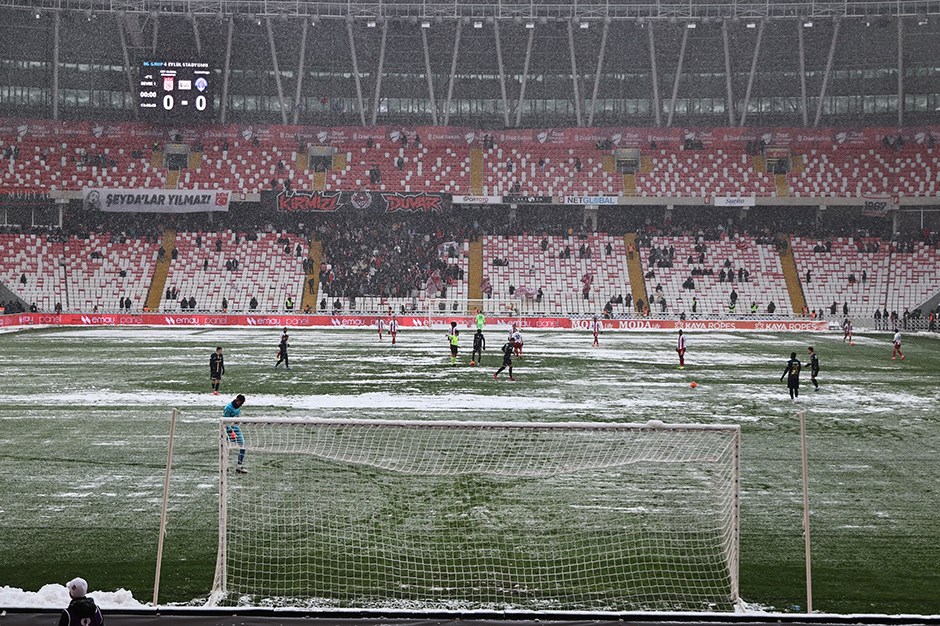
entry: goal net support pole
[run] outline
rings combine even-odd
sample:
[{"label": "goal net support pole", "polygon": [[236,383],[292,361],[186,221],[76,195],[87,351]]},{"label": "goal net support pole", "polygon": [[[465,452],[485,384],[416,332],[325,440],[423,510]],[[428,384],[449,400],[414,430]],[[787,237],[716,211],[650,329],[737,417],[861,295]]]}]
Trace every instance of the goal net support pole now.
[{"label": "goal net support pole", "polygon": [[[220,426],[220,487],[218,560],[210,604],[401,610],[585,611],[611,613],[632,610],[734,610],[738,604],[739,494],[739,426],[596,423],[539,423],[431,421],[222,419]],[[243,447],[248,474],[235,474],[233,456]],[[244,444],[226,436],[226,426],[239,426]]]}]

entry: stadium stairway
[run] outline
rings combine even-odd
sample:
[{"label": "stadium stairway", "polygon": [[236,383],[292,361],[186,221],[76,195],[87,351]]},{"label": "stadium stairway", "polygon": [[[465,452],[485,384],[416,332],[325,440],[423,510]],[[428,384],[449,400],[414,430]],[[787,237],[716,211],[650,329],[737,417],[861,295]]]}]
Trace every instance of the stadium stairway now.
[{"label": "stadium stairway", "polygon": [[636,174],[623,174],[623,182],[624,196],[637,196]]},{"label": "stadium stairway", "polygon": [[[314,238],[310,242],[308,255],[312,262],[310,271],[306,274],[303,286],[303,292],[300,304],[300,310],[305,311],[309,305],[311,311],[317,311],[317,298],[319,287],[319,272],[321,261],[323,257],[323,249],[322,242]],[[311,290],[310,281],[313,278],[313,287]]]},{"label": "stadium stairway", "polygon": [[308,169],[309,165],[309,158],[307,154],[303,152],[299,152],[296,154],[295,165],[295,169],[299,172],[303,173]]},{"label": "stadium stairway", "polygon": [[478,300],[483,298],[482,289],[483,262],[483,241],[481,237],[470,241],[469,248],[468,289],[468,299],[473,300]]},{"label": "stadium stairway", "polygon": [[177,189],[179,185],[180,176],[181,176],[180,170],[176,169],[168,170],[165,185],[164,187],[167,189]]},{"label": "stadium stairway", "polygon": [[188,156],[188,169],[196,171],[202,167],[203,160],[203,156],[202,152],[190,152]]},{"label": "stadium stairway", "polygon": [[799,315],[806,309],[806,300],[800,280],[798,271],[795,259],[789,239],[784,234],[778,237],[787,244],[780,251],[780,259],[793,312]]},{"label": "stadium stairway", "polygon": [[165,252],[163,258],[157,260],[145,302],[145,311],[159,311],[165,288],[169,269],[172,258],[172,251],[176,245],[176,230],[168,228],[164,232],[163,244],[162,247]]},{"label": "stadium stairway", "polygon": [[[624,241],[627,252],[627,260],[630,284],[634,305],[639,299],[648,304],[647,292],[645,284],[645,280],[639,248],[636,243],[636,233],[629,233],[624,236]],[[631,259],[629,251],[632,245],[635,251]]]},{"label": "stadium stairway", "polygon": [[471,195],[483,195],[484,172],[483,151],[478,148],[471,149],[471,172],[470,189]]},{"label": "stadium stairway", "polygon": [[327,172],[323,171],[315,171],[313,179],[313,191],[324,191],[326,187]]},{"label": "stadium stairway", "polygon": [[791,196],[786,174],[776,174],[774,178],[775,182],[775,188],[776,196],[781,198]]},{"label": "stadium stairway", "polygon": [[753,169],[755,173],[766,173],[766,161],[765,157],[761,156],[753,156],[752,163]]}]

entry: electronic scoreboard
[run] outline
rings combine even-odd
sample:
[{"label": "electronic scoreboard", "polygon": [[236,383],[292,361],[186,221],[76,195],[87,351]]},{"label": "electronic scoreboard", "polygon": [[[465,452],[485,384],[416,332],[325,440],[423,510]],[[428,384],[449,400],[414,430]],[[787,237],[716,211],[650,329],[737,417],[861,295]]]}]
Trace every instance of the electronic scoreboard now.
[{"label": "electronic scoreboard", "polygon": [[154,61],[148,60],[142,62],[138,87],[139,92],[138,107],[142,114],[153,119],[211,119],[214,115],[213,83],[215,79],[209,63],[198,61]]}]

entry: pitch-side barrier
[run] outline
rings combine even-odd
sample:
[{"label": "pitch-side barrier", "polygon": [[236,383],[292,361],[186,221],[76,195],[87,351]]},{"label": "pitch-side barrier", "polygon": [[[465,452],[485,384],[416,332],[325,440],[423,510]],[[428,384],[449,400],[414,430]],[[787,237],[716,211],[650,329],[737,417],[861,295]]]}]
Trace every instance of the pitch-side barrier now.
[{"label": "pitch-side barrier", "polygon": [[[163,326],[200,327],[282,327],[305,328],[363,328],[376,327],[380,318],[387,324],[389,317],[370,315],[358,315],[214,314],[165,314],[151,313],[135,314],[24,313],[0,316],[0,327],[59,326]],[[665,331],[678,330],[707,331],[818,332],[830,329],[830,322],[794,319],[700,319],[615,318],[600,320],[604,331]],[[522,329],[591,331],[592,320],[584,318],[550,317],[496,317],[487,318],[486,327],[509,328],[513,323]],[[473,328],[473,318],[469,316],[443,316],[430,319],[425,315],[403,315],[395,317],[401,329],[449,329],[451,321],[456,321],[459,328]]]}]

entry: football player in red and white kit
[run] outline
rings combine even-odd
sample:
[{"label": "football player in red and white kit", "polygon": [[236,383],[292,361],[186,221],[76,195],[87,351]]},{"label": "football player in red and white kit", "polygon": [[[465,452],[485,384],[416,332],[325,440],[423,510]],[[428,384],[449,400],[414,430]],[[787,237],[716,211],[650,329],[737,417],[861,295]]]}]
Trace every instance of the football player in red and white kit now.
[{"label": "football player in red and white kit", "polygon": [[593,342],[592,347],[599,347],[599,343],[598,339],[599,333],[602,327],[602,322],[599,320],[597,315],[595,315],[591,323],[591,327],[593,334]]},{"label": "football player in red and white kit", "polygon": [[386,324],[382,317],[378,318],[376,323],[377,325],[377,329],[379,340],[382,341],[383,339],[383,331],[385,330]]},{"label": "football player in red and white kit", "polygon": [[678,335],[676,348],[679,358],[679,364],[678,369],[684,369],[684,356],[686,352],[686,339],[681,329],[678,331]]},{"label": "football player in red and white kit", "polygon": [[509,337],[509,343],[511,343],[513,347],[514,355],[518,357],[522,357],[523,338],[516,325],[512,324],[512,331]]},{"label": "football player in red and white kit", "polygon": [[852,324],[850,320],[846,317],[843,322],[843,327],[844,333],[843,342],[848,341],[850,345],[854,345],[852,337]]},{"label": "football player in red and white kit", "polygon": [[398,330],[399,325],[396,316],[393,314],[388,324],[389,332],[391,336],[391,344],[396,346],[396,338]]},{"label": "football player in red and white kit", "polygon": [[893,351],[891,359],[896,360],[899,354],[902,361],[905,357],[901,350],[901,332],[896,328],[894,329],[893,346]]}]

